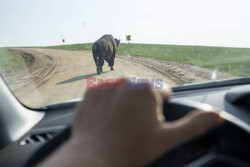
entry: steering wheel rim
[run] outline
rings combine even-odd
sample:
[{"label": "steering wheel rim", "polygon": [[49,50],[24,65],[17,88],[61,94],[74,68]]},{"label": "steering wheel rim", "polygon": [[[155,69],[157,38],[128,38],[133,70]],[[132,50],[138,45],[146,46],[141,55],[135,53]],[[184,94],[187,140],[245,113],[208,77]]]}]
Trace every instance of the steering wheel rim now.
[{"label": "steering wheel rim", "polygon": [[[220,111],[220,115],[225,121],[223,124],[211,130],[205,134],[181,145],[169,152],[163,155],[148,166],[156,167],[171,166],[169,167],[184,166],[193,166],[191,167],[200,166],[212,166],[216,161],[220,161],[224,158],[225,162],[225,155],[231,164],[236,163],[233,165],[240,166],[249,166],[250,162],[247,156],[243,157],[244,161],[240,161],[232,156],[224,154],[225,150],[221,150],[225,136],[230,137],[230,132],[228,132],[229,129],[233,129],[237,135],[233,136],[239,138],[240,140],[246,138],[250,139],[250,132],[249,127],[246,123],[232,115],[224,111]],[[193,101],[189,100],[178,99],[174,99],[165,102],[164,107],[164,115],[167,121],[174,121],[184,116],[190,112],[196,109],[206,110],[210,111],[213,107],[207,104]],[[196,159],[189,159],[189,162],[186,158],[186,162],[179,162],[184,160],[180,158],[188,150],[193,149],[197,146],[202,145],[208,146],[210,143],[210,147],[211,146],[206,154],[208,159],[210,158],[209,162],[204,159],[204,156],[200,156],[199,158],[203,158],[201,163],[198,163]],[[245,155],[250,155],[250,151],[246,151]],[[248,159],[247,163],[244,162]],[[227,134],[223,134],[224,131]],[[246,148],[240,148],[246,150]],[[236,147],[232,149],[237,149]]]}]

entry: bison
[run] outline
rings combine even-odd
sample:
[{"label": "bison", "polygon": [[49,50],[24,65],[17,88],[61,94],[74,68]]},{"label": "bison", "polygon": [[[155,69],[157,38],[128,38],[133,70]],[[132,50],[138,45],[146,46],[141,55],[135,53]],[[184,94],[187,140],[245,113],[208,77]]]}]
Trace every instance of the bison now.
[{"label": "bison", "polygon": [[114,70],[113,65],[114,67],[114,61],[118,46],[119,46],[120,40],[116,39],[111,35],[104,35],[93,44],[92,49],[93,56],[97,69],[97,73],[99,74],[103,73],[102,68],[105,59],[108,63],[108,64],[112,71]]}]

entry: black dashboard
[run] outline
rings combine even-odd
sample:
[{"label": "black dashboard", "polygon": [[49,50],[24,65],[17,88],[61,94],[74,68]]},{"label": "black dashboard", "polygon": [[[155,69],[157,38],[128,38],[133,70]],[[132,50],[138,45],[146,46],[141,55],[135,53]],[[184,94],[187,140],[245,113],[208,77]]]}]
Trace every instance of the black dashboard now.
[{"label": "black dashboard", "polygon": [[[249,166],[250,162],[250,133],[246,129],[242,129],[230,123],[226,122],[223,125],[201,137],[181,146],[169,153],[161,157],[149,166]],[[49,146],[54,149],[67,139],[67,135],[69,135],[69,127],[67,130],[67,134],[65,128],[71,125],[75,107],[78,103],[74,102],[47,110],[44,118],[25,135],[17,141],[3,148],[0,152],[0,166],[6,166],[11,167],[24,166],[32,158],[36,155],[36,160],[42,159],[37,155],[44,156],[49,154],[44,153],[42,149],[48,147],[48,144],[52,142]],[[249,92],[249,85],[242,86],[230,86],[214,88],[180,91],[176,91],[170,101],[184,101],[193,101],[201,103],[206,103],[225,111],[234,116],[236,120],[239,119],[249,128],[250,118],[250,112],[248,106],[247,107],[248,101],[241,103],[237,101],[244,99],[249,99],[248,93],[238,97],[233,100],[229,100],[225,97],[232,92],[231,97],[236,90],[243,90],[243,92]],[[169,122],[177,119],[185,114],[172,113],[172,117],[169,117],[170,113],[165,109],[164,113],[168,116]],[[64,130],[64,134],[60,133]],[[60,142],[56,142],[59,138]]]}]

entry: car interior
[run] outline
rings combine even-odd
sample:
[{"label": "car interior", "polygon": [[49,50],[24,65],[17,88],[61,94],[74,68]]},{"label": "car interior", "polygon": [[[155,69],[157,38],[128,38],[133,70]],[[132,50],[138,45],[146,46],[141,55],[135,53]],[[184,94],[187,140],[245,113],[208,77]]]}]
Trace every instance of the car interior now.
[{"label": "car interior", "polygon": [[[179,147],[167,154],[154,161],[148,166],[190,166],[194,167],[203,166],[250,166],[250,161],[249,157],[250,153],[250,115],[249,111],[250,103],[250,79],[238,79],[221,81],[215,84],[210,83],[190,85],[179,87],[173,90],[173,96],[170,100],[166,101],[163,107],[166,121],[173,121],[182,117],[193,109],[205,109],[213,106],[222,110],[221,115],[226,121],[220,126],[202,136]],[[1,135],[0,166],[34,166],[54,151],[64,142],[70,137],[70,127],[75,108],[80,99],[59,105],[52,105],[42,109],[36,110],[30,109],[25,107],[17,101],[2,79],[1,78],[0,91],[1,99],[0,103],[1,125]]]},{"label": "car interior", "polygon": [[111,80],[115,82],[121,78],[133,79],[137,85],[140,80],[143,85],[147,81],[154,84],[152,89],[160,89],[171,88],[173,92],[172,96],[161,105],[166,122],[176,121],[195,109],[209,111],[218,108],[218,113],[225,121],[217,127],[196,138],[189,141],[167,152],[146,166],[155,167],[250,167],[250,21],[250,1],[244,0],[233,1],[223,0],[217,1],[181,0],[177,1],[165,0],[128,0],[124,1],[112,0],[76,0],[72,1],[64,0],[28,0],[22,1],[0,0],[0,167],[34,167],[51,155],[66,142],[70,139],[73,120],[78,104],[84,100],[84,94],[93,86]]}]

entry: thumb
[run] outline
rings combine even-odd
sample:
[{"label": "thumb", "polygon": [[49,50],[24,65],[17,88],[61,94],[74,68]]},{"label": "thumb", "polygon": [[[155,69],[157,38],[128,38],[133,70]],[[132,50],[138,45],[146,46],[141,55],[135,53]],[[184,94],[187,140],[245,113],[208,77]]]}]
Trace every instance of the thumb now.
[{"label": "thumb", "polygon": [[190,140],[199,136],[203,134],[209,130],[222,123],[223,123],[224,120],[220,117],[218,112],[211,111],[207,111],[195,110],[184,117],[172,123],[167,123],[165,127],[166,127],[165,135],[166,139],[170,140],[172,144],[167,146],[170,149]]}]

